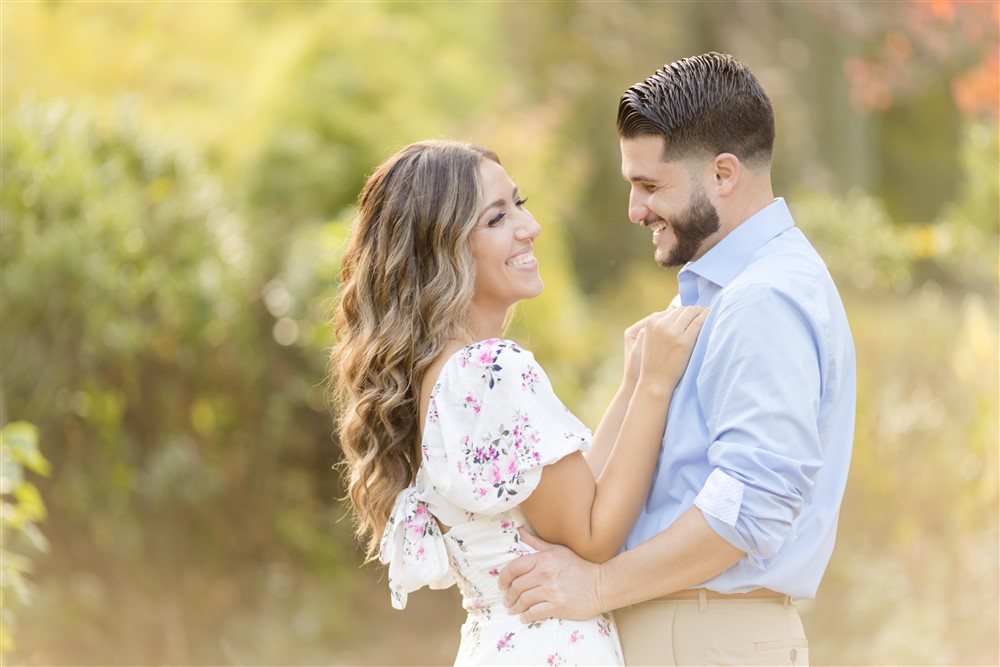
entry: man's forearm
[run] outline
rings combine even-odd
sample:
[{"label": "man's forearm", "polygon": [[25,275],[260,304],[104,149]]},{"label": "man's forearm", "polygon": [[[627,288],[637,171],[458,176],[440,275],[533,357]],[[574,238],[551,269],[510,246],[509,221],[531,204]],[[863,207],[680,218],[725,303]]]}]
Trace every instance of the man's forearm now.
[{"label": "man's forearm", "polygon": [[717,575],[743,559],[746,554],[728,543],[711,528],[698,508],[693,506],[666,530],[635,548],[624,552],[600,566],[599,593],[602,611],[609,611],[693,587]]}]

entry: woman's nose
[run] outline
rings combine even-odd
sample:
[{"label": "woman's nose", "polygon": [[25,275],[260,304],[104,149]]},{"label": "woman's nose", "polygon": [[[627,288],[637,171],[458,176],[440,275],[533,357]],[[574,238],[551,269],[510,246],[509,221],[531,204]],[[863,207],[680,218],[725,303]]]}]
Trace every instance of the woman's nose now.
[{"label": "woman's nose", "polygon": [[530,213],[526,213],[522,224],[518,226],[518,237],[522,239],[533,239],[541,234],[542,228]]}]

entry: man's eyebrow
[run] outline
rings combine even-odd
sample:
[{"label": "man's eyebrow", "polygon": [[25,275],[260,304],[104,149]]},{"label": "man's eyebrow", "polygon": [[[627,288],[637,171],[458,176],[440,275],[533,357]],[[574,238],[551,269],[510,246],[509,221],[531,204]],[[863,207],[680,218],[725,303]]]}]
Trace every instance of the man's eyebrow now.
[{"label": "man's eyebrow", "polygon": [[624,179],[629,182],[646,182],[653,183],[657,182],[657,179],[640,174],[629,177],[622,173]]}]

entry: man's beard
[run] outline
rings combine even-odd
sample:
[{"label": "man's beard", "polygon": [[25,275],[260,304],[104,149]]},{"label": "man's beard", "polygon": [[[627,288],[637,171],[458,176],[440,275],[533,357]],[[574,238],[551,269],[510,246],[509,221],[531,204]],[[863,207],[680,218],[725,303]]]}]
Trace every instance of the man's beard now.
[{"label": "man's beard", "polygon": [[665,258],[657,255],[656,260],[659,265],[665,267],[681,266],[691,261],[698,252],[704,240],[719,230],[720,224],[718,212],[708,199],[702,187],[698,187],[697,191],[693,193],[688,209],[669,223],[676,242]]}]

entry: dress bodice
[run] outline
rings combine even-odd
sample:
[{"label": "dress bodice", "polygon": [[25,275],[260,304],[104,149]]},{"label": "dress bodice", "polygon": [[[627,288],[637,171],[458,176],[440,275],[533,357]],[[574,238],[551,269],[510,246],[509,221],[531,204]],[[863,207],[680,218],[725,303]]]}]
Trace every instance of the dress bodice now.
[{"label": "dress bodice", "polygon": [[414,485],[400,492],[382,538],[380,561],[389,565],[389,584],[394,608],[405,608],[408,593],[425,586],[440,588],[458,584],[467,613],[456,665],[621,665],[621,651],[613,621],[607,614],[583,621],[547,620],[526,624],[506,610],[498,583],[501,570],[515,558],[534,551],[520,540],[519,529],[527,525],[519,504],[536,489],[544,466],[590,446],[591,432],[562,405],[533,356],[510,341],[491,339],[464,348],[447,360],[430,397],[421,446],[422,460]]},{"label": "dress bodice", "polygon": [[[508,561],[532,550],[520,542],[517,530],[525,522],[518,506],[540,482],[542,466],[589,447],[592,433],[562,405],[532,354],[507,340],[489,339],[461,349],[446,362],[430,396],[421,446],[422,460],[414,485],[400,493],[383,537],[380,560],[389,565],[389,581],[395,607],[404,607],[407,593],[422,586],[443,587],[457,582],[466,598],[466,608],[472,610],[489,606],[497,597],[495,578]],[[449,527],[447,536],[442,533],[441,525]]]}]

